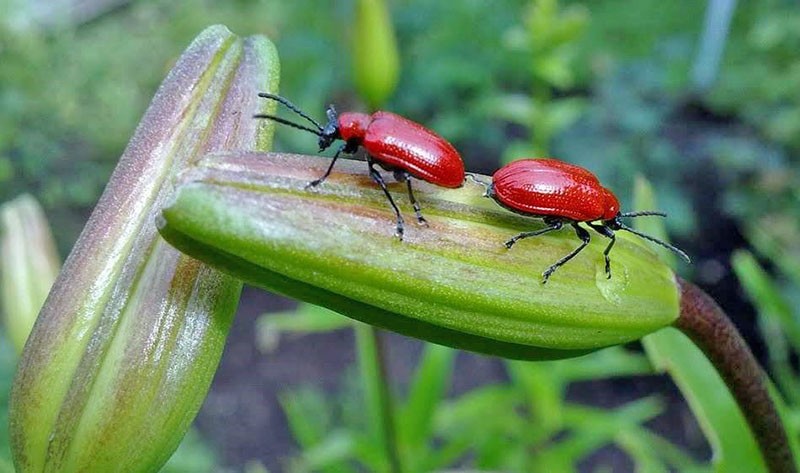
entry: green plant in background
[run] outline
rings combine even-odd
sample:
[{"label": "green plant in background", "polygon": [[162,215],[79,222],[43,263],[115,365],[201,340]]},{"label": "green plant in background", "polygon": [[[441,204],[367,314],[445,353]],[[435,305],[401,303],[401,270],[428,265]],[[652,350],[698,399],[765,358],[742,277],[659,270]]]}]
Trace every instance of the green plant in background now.
[{"label": "green plant in background", "polygon": [[492,114],[524,127],[529,135],[527,142],[512,141],[504,152],[503,161],[508,162],[519,157],[539,157],[548,155],[553,137],[573,123],[580,115],[585,105],[585,99],[574,97],[556,98],[556,93],[565,91],[574,86],[575,82],[573,63],[576,57],[578,43],[588,21],[588,11],[580,5],[573,4],[566,8],[560,7],[558,0],[532,0],[523,13],[523,25],[510,29],[506,35],[507,46],[515,53],[522,56],[521,62],[526,65],[530,76],[530,94],[515,94],[503,96],[496,100],[491,108]]},{"label": "green plant in background", "polygon": [[718,112],[728,114],[735,113],[772,140],[787,146],[794,152],[800,151],[800,99],[796,92],[800,86],[800,60],[796,53],[800,45],[800,12],[795,4],[778,0],[770,0],[742,6],[734,25],[738,33],[731,38],[731,43],[727,49],[722,71],[717,84],[710,91],[709,104]]},{"label": "green plant in background", "polygon": [[[568,384],[602,376],[615,376],[648,373],[649,365],[641,355],[632,355],[620,349],[607,350],[583,363],[560,362],[542,363],[507,362],[510,382],[481,386],[450,400],[446,396],[452,375],[456,352],[449,348],[427,344],[405,395],[399,398],[397,414],[399,449],[406,472],[438,471],[458,466],[486,471],[576,471],[579,461],[602,446],[614,444],[630,455],[638,471],[667,471],[672,468],[682,472],[709,471],[673,445],[640,425],[661,412],[663,405],[655,398],[640,399],[613,410],[595,408],[562,402]],[[333,398],[318,391],[303,389],[282,397],[282,402],[293,433],[303,448],[303,453],[291,461],[289,472],[375,470],[374,449],[364,427],[367,421],[360,406],[363,398],[346,382],[341,392]],[[558,442],[552,442],[556,434],[562,437]]]},{"label": "green plant in background", "polygon": [[[782,277],[773,277],[760,265],[753,254],[747,251],[741,250],[733,254],[732,264],[738,278],[749,298],[757,309],[759,327],[764,339],[769,341],[766,345],[770,369],[774,376],[778,389],[787,399],[789,415],[795,432],[800,432],[800,375],[792,365],[791,356],[800,350],[800,313],[797,309],[800,284],[800,262],[796,259],[790,264],[775,265],[781,270]],[[793,259],[794,255],[782,254],[781,259]]]},{"label": "green plant in background", "polygon": [[[796,92],[800,86],[800,60],[796,54],[800,41],[800,12],[794,4],[778,1],[768,1],[741,5],[727,52],[721,74],[706,101],[714,112],[740,117],[761,136],[755,139],[749,129],[735,140],[721,140],[712,147],[711,153],[726,182],[725,208],[739,220],[748,240],[764,255],[780,266],[798,266],[800,251],[791,237],[800,231],[800,221],[797,217],[797,209],[800,204],[800,175],[797,171],[800,147],[800,100]],[[794,270],[785,268],[791,274]]]}]

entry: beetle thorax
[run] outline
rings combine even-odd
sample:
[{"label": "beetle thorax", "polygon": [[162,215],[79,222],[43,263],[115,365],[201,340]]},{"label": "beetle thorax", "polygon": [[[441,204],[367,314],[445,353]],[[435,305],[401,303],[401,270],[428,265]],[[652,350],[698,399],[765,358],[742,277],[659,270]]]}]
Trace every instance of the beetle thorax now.
[{"label": "beetle thorax", "polygon": [[346,112],[338,116],[338,128],[342,139],[349,142],[353,140],[360,142],[365,136],[371,120],[370,115],[354,112]]},{"label": "beetle thorax", "polygon": [[620,204],[617,198],[610,190],[603,188],[605,192],[604,199],[605,203],[604,207],[603,220],[608,220],[615,219],[619,215],[620,209]]}]

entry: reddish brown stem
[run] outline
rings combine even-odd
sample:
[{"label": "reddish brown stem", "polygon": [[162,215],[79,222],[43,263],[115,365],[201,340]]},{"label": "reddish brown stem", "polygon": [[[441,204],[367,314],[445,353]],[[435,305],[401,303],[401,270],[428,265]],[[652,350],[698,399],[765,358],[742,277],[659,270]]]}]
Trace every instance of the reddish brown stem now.
[{"label": "reddish brown stem", "polygon": [[725,314],[712,298],[696,286],[679,278],[679,284],[681,291],[681,313],[674,325],[694,341],[710,360],[728,386],[741,409],[755,437],[770,472],[775,473],[796,473],[797,469],[788,439],[787,433],[779,415],[775,404],[769,394],[767,377],[738,331]]}]

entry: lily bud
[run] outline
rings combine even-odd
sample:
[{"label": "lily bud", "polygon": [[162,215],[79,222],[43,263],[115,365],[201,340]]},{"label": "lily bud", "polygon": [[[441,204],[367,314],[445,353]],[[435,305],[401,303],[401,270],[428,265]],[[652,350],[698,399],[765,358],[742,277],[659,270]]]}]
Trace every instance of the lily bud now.
[{"label": "lily bud", "polygon": [[269,147],[271,124],[251,118],[273,104],[258,99],[257,91],[276,92],[278,65],[274,47],[262,37],[239,38],[220,25],[206,29],[185,51],[159,89],[135,133],[47,299],[24,350],[13,387],[10,411],[10,432],[15,465],[18,472],[157,471],[175,449],[201,405],[217,367],[241,289],[240,282],[176,251],[160,238],[153,223],[167,196],[171,194],[176,175],[208,152]]},{"label": "lily bud", "polygon": [[384,0],[357,0],[353,34],[353,63],[356,88],[361,96],[373,110],[380,107],[394,91],[399,75],[399,55],[396,42],[395,35],[387,5]]},{"label": "lily bud", "polygon": [[[573,232],[554,232],[528,239],[508,250],[503,243],[518,232],[541,227],[538,221],[513,214],[482,197],[484,189],[473,181],[458,189],[446,189],[415,181],[415,191],[431,227],[407,225],[403,242],[394,237],[394,217],[379,187],[372,182],[363,163],[352,161],[337,163],[336,170],[325,183],[310,191],[305,185],[322,174],[329,163],[321,158],[282,154],[236,153],[206,159],[184,175],[174,197],[164,209],[160,229],[163,236],[181,250],[253,284],[326,307],[358,320],[436,343],[512,358],[549,359],[577,356],[607,346],[628,342],[672,323],[679,314],[679,295],[673,273],[648,247],[621,234],[611,254],[613,277],[607,280],[602,252],[607,242],[599,238],[543,285],[541,271],[579,245]],[[404,213],[411,211],[402,182],[388,185]]]},{"label": "lily bud", "polygon": [[24,194],[0,207],[0,289],[2,293],[2,307],[6,331],[17,353],[21,353],[35,320],[60,269],[60,262],[50,228],[43,211],[34,197]]}]

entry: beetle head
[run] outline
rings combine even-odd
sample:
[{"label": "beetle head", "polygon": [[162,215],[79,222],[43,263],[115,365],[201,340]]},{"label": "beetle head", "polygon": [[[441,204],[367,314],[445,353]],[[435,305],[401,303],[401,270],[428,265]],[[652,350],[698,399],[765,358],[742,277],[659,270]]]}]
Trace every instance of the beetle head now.
[{"label": "beetle head", "polygon": [[327,124],[322,129],[320,134],[318,143],[321,151],[326,149],[337,139],[341,138],[338,121],[338,115],[332,103],[328,108],[326,113],[328,120]]}]

